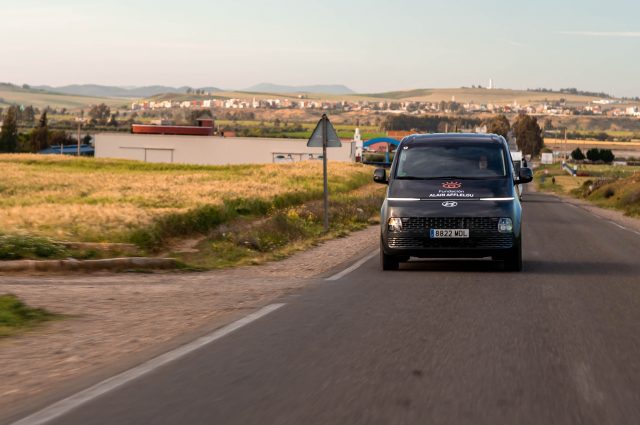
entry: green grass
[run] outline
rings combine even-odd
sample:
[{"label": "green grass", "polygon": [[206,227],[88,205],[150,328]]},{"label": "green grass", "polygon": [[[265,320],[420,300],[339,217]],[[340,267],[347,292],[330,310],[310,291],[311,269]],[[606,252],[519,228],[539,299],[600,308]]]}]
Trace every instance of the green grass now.
[{"label": "green grass", "polygon": [[57,316],[43,309],[29,307],[17,297],[11,294],[0,295],[0,338],[12,335],[20,331],[30,329],[43,322],[56,318]]},{"label": "green grass", "polygon": [[[541,190],[560,193],[587,200],[600,207],[621,211],[626,215],[634,217],[640,217],[640,167],[630,166],[616,166],[601,164],[580,164],[578,172],[581,177],[571,177],[562,170],[560,164],[541,166],[536,173],[536,183]],[[552,176],[556,176],[556,185],[551,182]],[[549,174],[545,176],[543,170],[548,170]]]},{"label": "green grass", "polygon": [[586,181],[581,188],[572,191],[572,195],[586,199],[598,206],[616,210],[623,212],[625,215],[633,217],[640,217],[640,176],[635,177],[606,179],[601,181]]},{"label": "green grass", "polygon": [[57,244],[46,238],[37,237],[26,235],[4,235],[0,234],[0,260],[38,259],[59,258],[67,256],[67,250],[59,244]]},{"label": "green grass", "polygon": [[282,259],[294,252],[316,244],[320,241],[344,236],[353,231],[362,229],[376,221],[384,195],[384,188],[380,186],[371,186],[366,190],[334,195],[330,199],[330,231],[325,233],[323,227],[323,216],[322,203],[318,201],[309,202],[295,207],[281,209],[271,212],[266,218],[260,219],[239,218],[217,229],[198,245],[198,253],[177,254],[179,260],[197,269],[215,269]]},{"label": "green grass", "polygon": [[[322,164],[317,162],[304,162],[288,164],[209,166],[170,164],[158,164],[106,159],[50,157],[31,155],[0,155],[0,166],[3,170],[3,179],[0,183],[0,228],[4,234],[29,235],[60,241],[89,242],[134,242],[146,250],[158,250],[170,239],[205,233],[218,225],[242,216],[264,216],[272,211],[297,205],[322,197]],[[348,192],[371,182],[371,169],[360,164],[329,162],[329,184],[331,192],[335,194]],[[38,259],[42,255],[28,254],[21,257]]]}]

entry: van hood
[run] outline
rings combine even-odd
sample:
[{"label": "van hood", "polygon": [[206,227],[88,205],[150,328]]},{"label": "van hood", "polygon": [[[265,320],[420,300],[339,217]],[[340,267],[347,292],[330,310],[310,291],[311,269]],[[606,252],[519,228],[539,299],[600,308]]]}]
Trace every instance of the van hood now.
[{"label": "van hood", "polygon": [[388,198],[406,199],[415,198],[423,200],[479,200],[482,198],[497,198],[514,197],[514,186],[509,178],[496,178],[494,179],[449,179],[427,180],[411,180],[395,179],[390,182],[388,194]]}]

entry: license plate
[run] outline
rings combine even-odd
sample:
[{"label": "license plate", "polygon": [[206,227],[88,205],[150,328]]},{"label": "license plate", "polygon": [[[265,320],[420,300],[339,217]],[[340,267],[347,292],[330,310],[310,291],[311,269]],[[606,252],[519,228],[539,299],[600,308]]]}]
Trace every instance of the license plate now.
[{"label": "license plate", "polygon": [[430,238],[434,239],[435,238],[469,238],[469,229],[430,229]]}]

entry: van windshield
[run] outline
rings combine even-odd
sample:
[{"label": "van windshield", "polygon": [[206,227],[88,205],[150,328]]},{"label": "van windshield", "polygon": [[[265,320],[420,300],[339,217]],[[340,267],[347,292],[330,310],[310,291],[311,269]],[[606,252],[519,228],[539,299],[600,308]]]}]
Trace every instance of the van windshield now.
[{"label": "van windshield", "polygon": [[477,143],[473,144],[456,142],[451,143],[413,146],[406,146],[400,149],[395,177],[399,179],[423,179],[460,178],[477,179],[503,177],[507,176],[507,171],[503,149],[499,144]]}]

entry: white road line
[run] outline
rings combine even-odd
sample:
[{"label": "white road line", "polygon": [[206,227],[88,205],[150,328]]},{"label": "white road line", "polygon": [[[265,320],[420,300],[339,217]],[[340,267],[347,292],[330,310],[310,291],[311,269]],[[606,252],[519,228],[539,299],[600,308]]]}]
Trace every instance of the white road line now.
[{"label": "white road line", "polygon": [[91,387],[53,404],[25,418],[13,423],[12,425],[41,425],[61,416],[78,407],[104,394],[113,390],[179,358],[184,356],[241,328],[269,314],[285,305],[284,303],[268,305],[257,311],[209,334],[199,338],[189,343],[152,359],[142,364],[101,382]]},{"label": "white road line", "polygon": [[628,228],[617,223],[613,221],[609,220],[610,223],[620,228],[620,229],[627,230],[628,230]]},{"label": "white road line", "polygon": [[355,263],[349,267],[344,270],[325,279],[327,281],[333,281],[338,280],[357,269],[365,263],[375,256],[379,254],[379,250],[376,250],[365,257],[359,260]]}]

